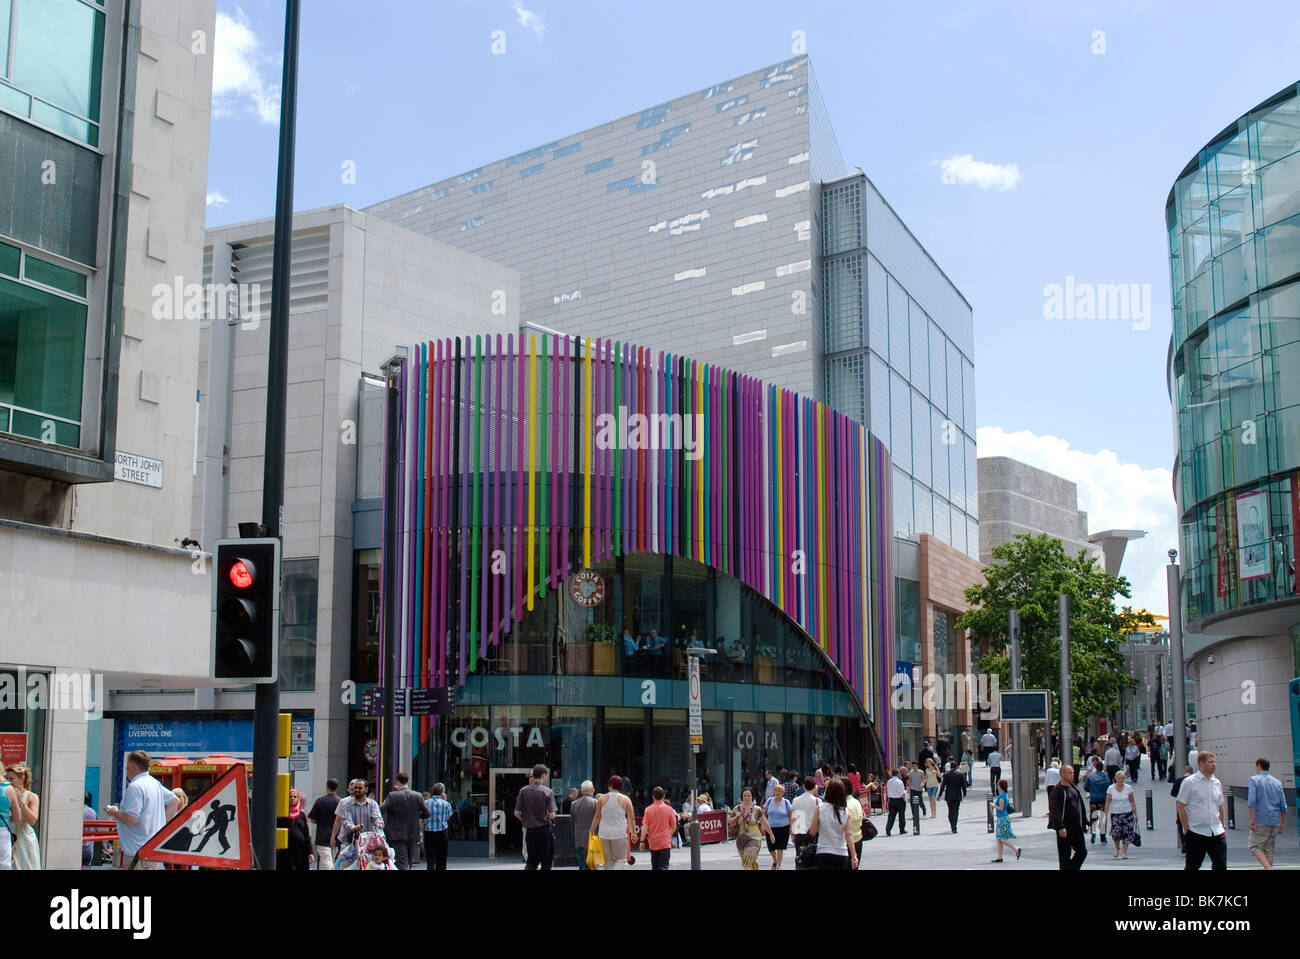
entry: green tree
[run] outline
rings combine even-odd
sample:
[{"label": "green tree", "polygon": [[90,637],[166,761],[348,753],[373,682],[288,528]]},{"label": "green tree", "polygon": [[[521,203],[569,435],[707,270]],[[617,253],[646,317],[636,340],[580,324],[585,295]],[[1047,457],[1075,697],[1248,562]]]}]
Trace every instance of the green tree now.
[{"label": "green tree", "polygon": [[1024,688],[1045,688],[1052,691],[1054,711],[1059,712],[1060,663],[1059,594],[1070,596],[1070,653],[1072,717],[1077,727],[1079,719],[1108,716],[1118,710],[1120,689],[1136,689],[1137,681],[1125,671],[1125,660],[1118,648],[1131,624],[1154,624],[1150,613],[1115,608],[1115,596],[1132,597],[1127,579],[1108,575],[1085,550],[1073,558],[1066,553],[1061,540],[1045,535],[1021,535],[992,549],[994,563],[985,569],[985,582],[964,591],[971,608],[957,619],[957,628],[972,630],[972,642],[988,639],[991,651],[977,659],[976,668],[981,672],[999,675],[1002,687],[1010,689],[1008,611],[1020,611],[1022,680]]}]

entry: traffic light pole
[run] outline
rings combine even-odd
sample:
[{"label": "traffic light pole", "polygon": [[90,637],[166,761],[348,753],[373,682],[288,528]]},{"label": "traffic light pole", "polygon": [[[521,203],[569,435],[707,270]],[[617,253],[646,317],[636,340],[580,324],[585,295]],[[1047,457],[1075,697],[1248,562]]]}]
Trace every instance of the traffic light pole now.
[{"label": "traffic light pole", "polygon": [[[293,170],[295,150],[296,94],[300,0],[286,0],[286,8],[274,243],[267,392],[262,524],[265,536],[282,538],[281,519],[284,491],[288,332],[293,209]],[[255,686],[253,749],[253,794],[251,814],[254,850],[261,869],[276,868],[276,808],[278,763],[279,681]]]}]

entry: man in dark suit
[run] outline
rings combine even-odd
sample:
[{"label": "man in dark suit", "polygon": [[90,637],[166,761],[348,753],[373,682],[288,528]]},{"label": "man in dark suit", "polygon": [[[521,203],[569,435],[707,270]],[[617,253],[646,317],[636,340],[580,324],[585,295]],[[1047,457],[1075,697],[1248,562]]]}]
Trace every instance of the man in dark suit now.
[{"label": "man in dark suit", "polygon": [[957,833],[957,826],[960,803],[966,792],[967,788],[965,775],[958,771],[956,760],[950,760],[948,768],[941,780],[939,798],[944,799],[948,806],[948,817],[953,835]]},{"label": "man in dark suit", "polygon": [[428,818],[430,814],[420,794],[409,788],[409,775],[400,771],[395,777],[397,788],[388,793],[381,806],[387,841],[395,848],[397,869],[405,871],[410,869],[417,856],[418,843],[422,830],[420,819]]},{"label": "man in dark suit", "polygon": [[1075,783],[1075,771],[1072,765],[1062,766],[1060,784],[1049,793],[1049,827],[1057,832],[1058,859],[1061,871],[1078,871],[1087,855],[1087,845],[1085,839],[1087,816],[1087,806]]}]

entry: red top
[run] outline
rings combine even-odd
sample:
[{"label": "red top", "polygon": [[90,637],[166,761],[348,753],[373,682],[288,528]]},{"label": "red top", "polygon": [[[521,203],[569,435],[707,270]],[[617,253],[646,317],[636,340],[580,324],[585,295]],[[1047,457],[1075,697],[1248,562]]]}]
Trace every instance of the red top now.
[{"label": "red top", "polygon": [[670,805],[663,801],[655,801],[644,811],[643,819],[648,845],[651,851],[670,850],[672,837],[677,825],[677,814]]}]

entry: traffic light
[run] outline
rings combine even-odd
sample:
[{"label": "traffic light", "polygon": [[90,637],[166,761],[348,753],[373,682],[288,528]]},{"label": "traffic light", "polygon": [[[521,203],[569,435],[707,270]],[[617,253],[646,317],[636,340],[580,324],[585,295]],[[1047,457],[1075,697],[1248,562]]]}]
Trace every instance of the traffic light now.
[{"label": "traffic light", "polygon": [[220,540],[215,545],[212,598],[212,632],[210,678],[214,681],[238,681],[242,683],[275,683],[278,678],[279,602],[281,568],[280,543],[276,538]]}]

